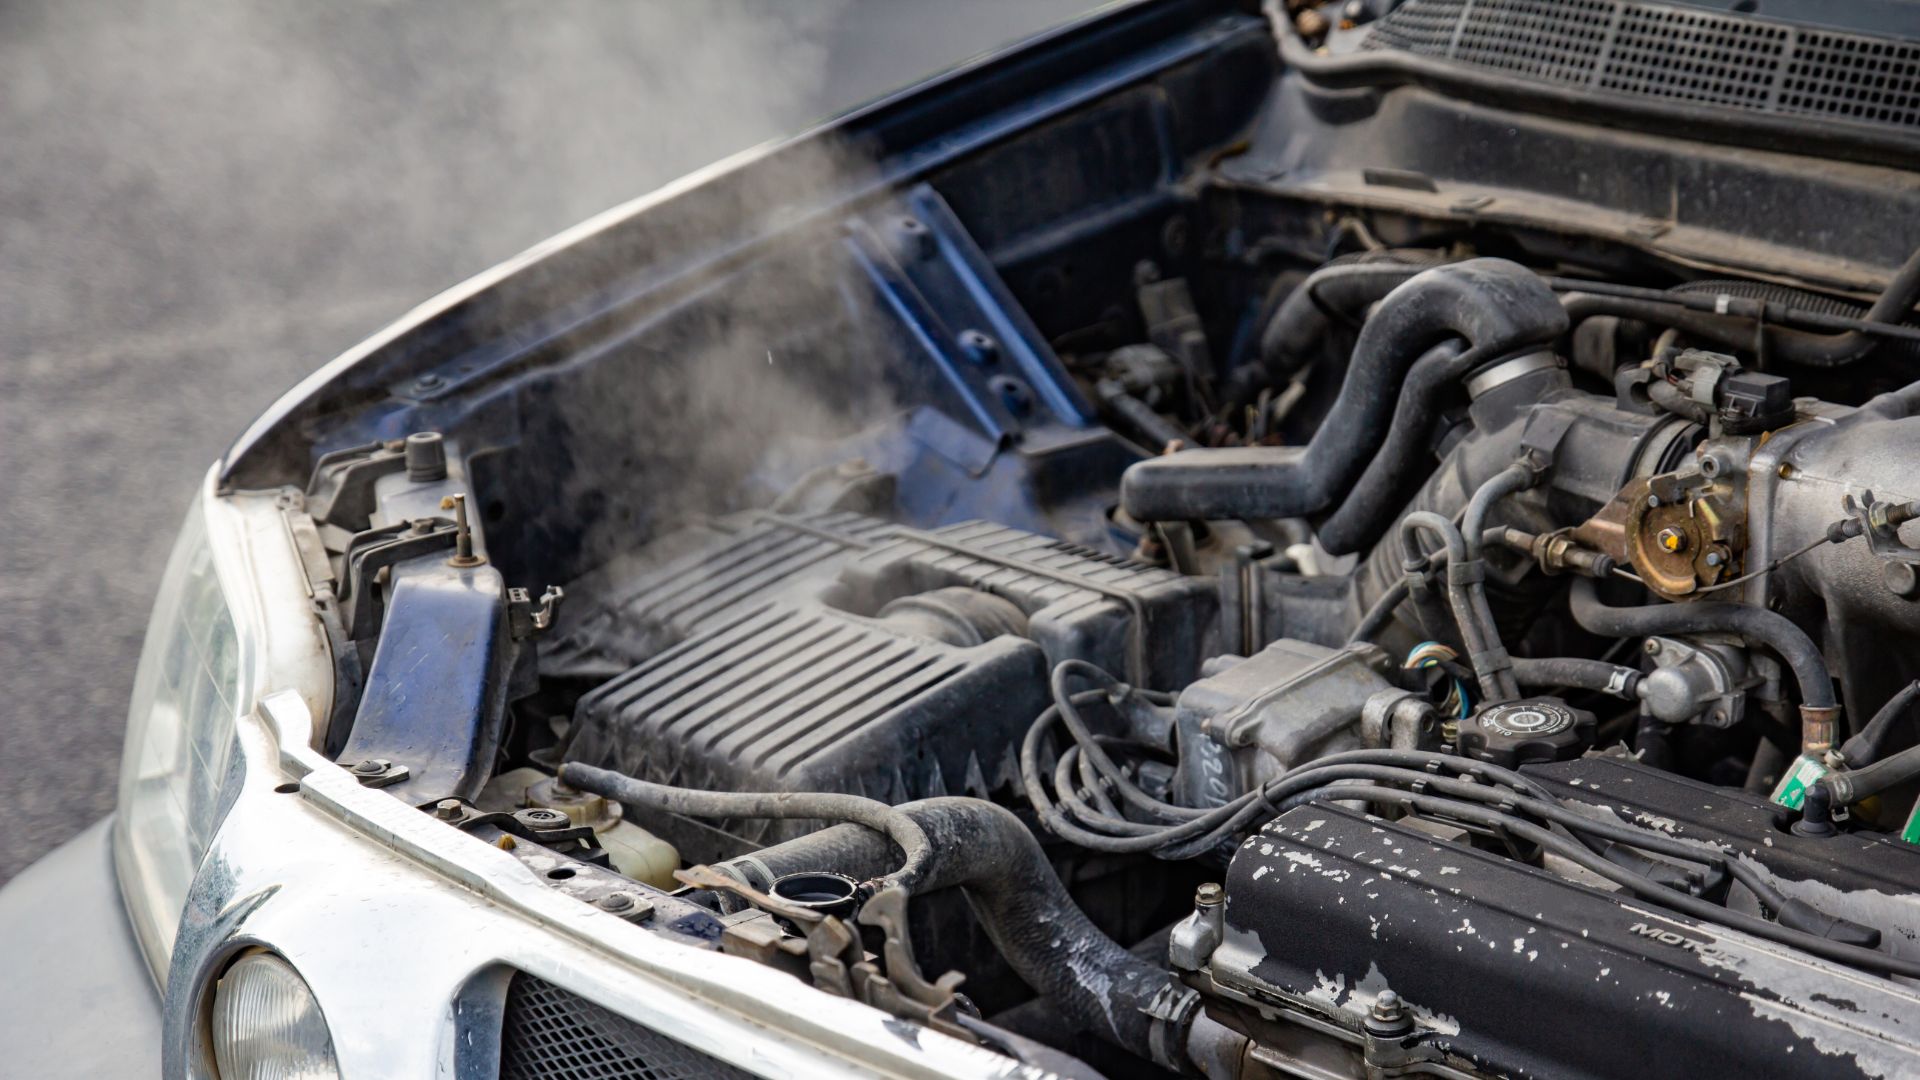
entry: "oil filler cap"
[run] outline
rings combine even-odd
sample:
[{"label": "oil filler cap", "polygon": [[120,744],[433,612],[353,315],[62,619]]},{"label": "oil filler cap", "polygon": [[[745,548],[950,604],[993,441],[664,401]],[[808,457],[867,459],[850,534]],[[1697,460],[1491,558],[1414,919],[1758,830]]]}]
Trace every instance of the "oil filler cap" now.
[{"label": "oil filler cap", "polygon": [[1462,754],[1508,767],[1531,763],[1564,760],[1581,754],[1594,740],[1597,723],[1592,713],[1570,707],[1556,698],[1540,697],[1489,705],[1459,723],[1458,747]]}]

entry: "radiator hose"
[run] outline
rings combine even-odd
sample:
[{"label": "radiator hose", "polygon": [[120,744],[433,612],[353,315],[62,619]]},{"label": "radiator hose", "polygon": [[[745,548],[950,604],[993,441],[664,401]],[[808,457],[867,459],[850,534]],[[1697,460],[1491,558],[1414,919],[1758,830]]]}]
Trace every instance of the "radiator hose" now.
[{"label": "radiator hose", "polygon": [[894,837],[925,838],[913,854],[926,854],[906,887],[915,895],[959,886],[989,936],[1017,974],[1077,1025],[1135,1054],[1177,1071],[1184,1067],[1186,1034],[1198,1011],[1198,996],[1168,972],[1139,958],[1097,928],[1066,891],[1033,834],[1011,811],[985,800],[957,797],[934,798],[895,806],[854,796],[705,792],[669,788],[571,762],[561,769],[561,778],[576,788],[637,806],[711,817],[775,816],[845,820],[858,811],[861,824],[838,824],[715,866],[761,891],[789,873],[828,871],[864,880],[885,879],[909,854]]},{"label": "radiator hose", "polygon": [[1508,260],[1482,258],[1440,266],[1417,274],[1390,292],[1362,328],[1338,396],[1308,446],[1195,449],[1138,462],[1123,475],[1121,499],[1127,513],[1138,520],[1267,519],[1309,516],[1325,511],[1356,482],[1385,441],[1411,369],[1431,348],[1454,339],[1465,339],[1466,350],[1445,362],[1463,372],[1552,342],[1567,330],[1566,314],[1540,277]]}]

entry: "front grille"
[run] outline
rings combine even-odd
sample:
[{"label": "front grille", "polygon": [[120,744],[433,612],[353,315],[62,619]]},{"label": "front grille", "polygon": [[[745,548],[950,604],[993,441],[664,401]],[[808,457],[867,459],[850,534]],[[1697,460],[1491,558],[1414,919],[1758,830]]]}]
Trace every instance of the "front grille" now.
[{"label": "front grille", "polygon": [[501,1080],[728,1080],[750,1076],[735,1067],[667,1037],[552,984],[522,973],[510,980],[501,1038],[500,1073]]},{"label": "front grille", "polygon": [[1715,106],[1776,115],[1816,116],[1886,127],[1920,128],[1920,44],[1862,34],[1802,27],[1787,23],[1624,0],[1409,0],[1373,27],[1364,48],[1403,52],[1624,97]]}]

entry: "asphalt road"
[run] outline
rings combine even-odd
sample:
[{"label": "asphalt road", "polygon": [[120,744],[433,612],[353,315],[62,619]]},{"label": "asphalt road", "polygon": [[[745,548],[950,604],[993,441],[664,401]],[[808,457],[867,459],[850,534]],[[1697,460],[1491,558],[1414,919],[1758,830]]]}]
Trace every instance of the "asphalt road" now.
[{"label": "asphalt road", "polygon": [[427,297],[583,218],[729,153],[790,131],[964,58],[1071,17],[1089,0],[652,0],[622,5],[550,2],[489,6],[451,0],[365,5],[113,3],[4,5],[0,15],[0,499],[0,882],[111,809],[126,703],[157,575],[190,493],[211,461],[246,423],[300,377]]}]

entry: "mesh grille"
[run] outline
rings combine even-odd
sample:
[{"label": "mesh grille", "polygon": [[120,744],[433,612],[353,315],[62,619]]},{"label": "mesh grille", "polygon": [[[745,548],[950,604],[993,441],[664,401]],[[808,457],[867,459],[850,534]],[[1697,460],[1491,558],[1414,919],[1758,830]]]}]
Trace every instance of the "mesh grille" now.
[{"label": "mesh grille", "polygon": [[513,978],[508,991],[502,1034],[500,1077],[504,1080],[744,1080],[750,1076],[735,1067],[675,1041],[545,981],[521,973]]},{"label": "mesh grille", "polygon": [[1364,48],[1409,53],[1522,76],[1534,80],[1638,98],[1719,106],[1760,113],[1825,117],[1887,127],[1920,128],[1920,45],[1865,35],[1804,28],[1785,23],[1622,0],[1409,0],[1373,28]]}]

